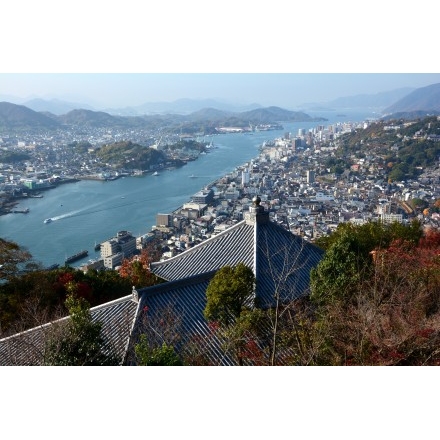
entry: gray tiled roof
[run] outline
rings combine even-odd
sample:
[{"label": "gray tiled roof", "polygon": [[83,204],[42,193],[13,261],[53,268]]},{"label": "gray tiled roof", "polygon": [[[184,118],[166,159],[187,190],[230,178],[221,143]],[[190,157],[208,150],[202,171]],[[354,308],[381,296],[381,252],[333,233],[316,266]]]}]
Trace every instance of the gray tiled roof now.
[{"label": "gray tiled roof", "polygon": [[[129,342],[129,338],[136,314],[138,303],[133,300],[133,296],[130,295],[90,309],[93,321],[103,323],[102,334],[105,342],[122,361]],[[55,329],[57,324],[61,324],[69,318],[65,318],[17,334],[7,338],[0,339],[0,365],[20,366],[29,365],[43,365],[44,359],[45,341]]]},{"label": "gray tiled roof", "polygon": [[204,241],[179,255],[162,262],[152,263],[151,267],[153,272],[160,277],[168,281],[181,279],[207,272],[215,271],[226,265],[234,266],[241,262],[252,268],[254,260],[254,228],[243,221],[221,233],[211,238]]},{"label": "gray tiled roof", "polygon": [[[278,293],[281,300],[287,301],[302,295],[308,294],[310,270],[318,264],[324,254],[322,250],[274,223],[270,222],[267,217],[261,221],[253,221],[245,220],[214,237],[175,257],[165,261],[152,264],[152,271],[169,282],[139,290],[140,301],[139,312],[133,337],[131,343],[135,344],[139,333],[145,333],[149,342],[154,346],[159,346],[164,342],[174,347],[177,351],[187,348],[191,341],[197,340],[205,358],[210,360],[214,365],[233,365],[234,361],[223,350],[218,334],[214,334],[204,318],[203,311],[206,305],[206,291],[210,281],[217,270],[226,265],[234,266],[241,262],[252,268],[256,276],[256,293],[261,307],[269,307],[274,305],[274,294]],[[132,347],[129,351],[128,364],[135,363]]]},{"label": "gray tiled roof", "polygon": [[228,359],[219,347],[219,342],[213,335],[207,322],[204,317],[203,312],[206,305],[206,289],[215,272],[207,273],[138,290],[139,296],[139,312],[132,336],[131,345],[126,361],[128,365],[136,363],[132,347],[137,343],[139,334],[146,334],[149,344],[156,346],[160,346],[164,343],[171,345],[179,352],[184,347],[192,341],[205,341],[205,356],[215,364],[229,365],[233,362]]},{"label": "gray tiled roof", "polygon": [[[152,264],[152,271],[168,282],[135,291],[133,295],[91,309],[93,319],[102,322],[104,338],[118,354],[125,365],[136,364],[134,349],[140,333],[146,334],[148,340],[154,347],[167,343],[179,351],[189,349],[193,346],[215,365],[229,365],[234,364],[223,349],[217,333],[213,332],[203,313],[206,303],[206,290],[211,279],[217,270],[227,265],[232,266],[242,263],[253,269],[256,279],[256,295],[260,307],[269,307],[274,304],[274,295],[278,293],[281,300],[289,300],[308,293],[310,270],[318,264],[323,255],[323,250],[269,221],[268,214],[257,205],[247,219],[175,257],[165,261]],[[49,324],[0,341],[0,365],[38,365],[42,363],[44,346],[44,332],[51,328]]]},{"label": "gray tiled roof", "polygon": [[310,270],[317,265],[323,255],[323,251],[314,245],[307,242],[276,224],[271,222],[264,223],[252,222],[243,221],[177,256],[165,261],[152,264],[152,271],[160,277],[168,281],[182,279],[203,273],[215,271],[226,265],[234,266],[241,262],[253,270],[257,280],[256,289],[256,295],[260,300],[260,306],[265,307],[271,305],[274,292],[278,292],[282,299],[288,300],[308,293],[309,279]]},{"label": "gray tiled roof", "polygon": [[256,230],[255,257],[256,295],[259,301],[259,306],[264,308],[273,306],[274,296],[277,293],[282,301],[288,301],[309,294],[310,270],[317,265],[323,256],[323,250],[286,230],[282,227],[274,223],[269,222],[265,224],[255,224]]}]

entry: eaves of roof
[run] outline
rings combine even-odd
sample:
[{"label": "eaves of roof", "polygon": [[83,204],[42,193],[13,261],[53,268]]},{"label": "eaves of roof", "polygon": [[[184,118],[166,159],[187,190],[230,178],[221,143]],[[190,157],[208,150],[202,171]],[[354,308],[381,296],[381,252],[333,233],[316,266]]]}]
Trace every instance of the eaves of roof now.
[{"label": "eaves of roof", "polygon": [[220,343],[212,331],[203,314],[206,304],[206,290],[215,272],[210,272],[180,280],[172,281],[158,285],[138,290],[139,298],[139,304],[138,313],[129,348],[127,352],[126,365],[137,365],[134,348],[139,340],[139,334],[145,334],[150,346],[160,346],[164,343],[174,347],[177,352],[187,348],[190,344],[203,341],[202,345],[206,351],[203,355],[215,365],[229,365],[233,363],[220,348]]},{"label": "eaves of roof", "polygon": [[[102,322],[102,329],[101,333],[106,345],[118,358],[123,359],[128,346],[128,342],[137,312],[138,304],[134,299],[132,294],[92,308],[90,310],[93,322]],[[51,335],[54,330],[56,325],[61,324],[69,319],[69,316],[61,319],[36,327],[0,340],[0,365],[21,366],[40,365],[44,364],[45,351],[47,338]]]}]

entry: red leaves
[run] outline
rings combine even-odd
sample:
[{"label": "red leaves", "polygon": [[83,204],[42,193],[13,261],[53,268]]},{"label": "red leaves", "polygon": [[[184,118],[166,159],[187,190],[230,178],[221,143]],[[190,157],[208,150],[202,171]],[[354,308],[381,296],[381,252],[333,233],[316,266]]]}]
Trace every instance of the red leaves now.
[{"label": "red leaves", "polygon": [[141,254],[129,259],[124,259],[119,270],[119,273],[121,277],[130,279],[132,284],[138,286],[145,287],[153,285],[157,282],[155,275],[151,272],[150,267],[151,262],[156,261],[159,255],[154,248],[141,250]]},{"label": "red leaves", "polygon": [[417,244],[402,239],[393,241],[388,248],[377,249],[372,253],[374,264],[373,271],[363,279],[356,294],[332,305],[327,308],[325,322],[331,335],[332,355],[328,358],[332,364],[371,365],[437,365],[440,357],[437,353],[440,339],[440,232],[432,229],[426,231]]},{"label": "red leaves", "polygon": [[76,294],[79,298],[83,298],[87,300],[89,303],[93,300],[92,293],[92,289],[89,284],[88,284],[84,282],[78,282],[76,285]]},{"label": "red leaves", "polygon": [[265,365],[265,358],[264,353],[258,345],[254,339],[250,339],[245,342],[240,354],[243,360],[247,360],[252,364],[258,366]]},{"label": "red leaves", "polygon": [[422,338],[428,339],[435,331],[434,329],[430,328],[424,328],[416,331],[416,335]]},{"label": "red leaves", "polygon": [[65,286],[69,283],[73,282],[74,281],[74,277],[73,273],[67,272],[65,272],[59,276],[58,281],[64,286]]},{"label": "red leaves", "polygon": [[220,329],[220,325],[218,321],[209,321],[208,323],[208,327],[211,334],[215,333]]}]

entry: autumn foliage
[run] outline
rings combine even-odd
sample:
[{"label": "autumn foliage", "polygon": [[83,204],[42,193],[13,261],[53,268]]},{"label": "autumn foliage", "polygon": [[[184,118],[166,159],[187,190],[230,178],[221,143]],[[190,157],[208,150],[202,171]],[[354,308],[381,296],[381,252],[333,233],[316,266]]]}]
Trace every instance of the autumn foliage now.
[{"label": "autumn foliage", "polygon": [[440,365],[440,231],[430,229],[426,231],[418,243],[399,239],[395,240],[386,248],[377,249],[371,253],[372,269],[350,287],[350,295],[331,296],[331,300],[319,305],[309,329],[315,341],[319,341],[319,349],[314,360],[317,364],[336,365]]},{"label": "autumn foliage", "polygon": [[156,284],[160,281],[155,274],[152,273],[150,269],[150,264],[159,259],[161,254],[158,248],[153,243],[151,245],[141,251],[140,255],[128,259],[124,259],[119,270],[120,276],[131,280],[132,284],[137,287],[148,287]]}]

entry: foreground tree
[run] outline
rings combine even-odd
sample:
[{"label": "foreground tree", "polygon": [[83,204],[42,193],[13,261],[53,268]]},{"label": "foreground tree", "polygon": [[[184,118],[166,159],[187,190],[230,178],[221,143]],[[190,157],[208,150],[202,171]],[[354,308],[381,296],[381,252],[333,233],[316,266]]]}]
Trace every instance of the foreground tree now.
[{"label": "foreground tree", "polygon": [[137,365],[142,366],[181,366],[182,362],[172,346],[168,345],[164,342],[161,347],[151,348],[146,335],[142,334],[140,337],[139,341],[135,346],[135,352],[137,360]]},{"label": "foreground tree", "polygon": [[240,365],[247,363],[260,364],[264,363],[264,354],[258,344],[260,325],[263,313],[255,307],[254,289],[256,280],[252,270],[242,263],[234,267],[225,266],[218,270],[210,282],[206,292],[207,301],[204,314],[209,323],[211,338],[214,345],[219,344],[227,357],[233,358]]},{"label": "foreground tree", "polygon": [[22,273],[37,269],[41,266],[40,265],[32,261],[32,255],[26,250],[18,245],[17,243],[0,238],[0,280],[8,280]]},{"label": "foreground tree", "polygon": [[240,263],[235,267],[225,266],[218,270],[209,284],[206,293],[207,302],[204,312],[205,318],[209,321],[217,321],[224,325],[228,325],[234,322],[240,315],[242,311],[253,307],[253,302],[255,277],[251,269],[242,263]]},{"label": "foreground tree", "polygon": [[68,296],[65,303],[69,313],[68,321],[54,324],[54,330],[48,339],[45,354],[45,365],[71,366],[118,365],[118,361],[106,348],[101,332],[102,325],[98,322],[93,322],[87,301],[83,298],[77,298],[74,293],[75,287],[72,285]]},{"label": "foreground tree", "polygon": [[0,334],[6,336],[58,319],[60,310],[63,311],[62,315],[66,314],[65,302],[69,284],[74,283],[76,289],[75,293],[77,297],[82,297],[93,307],[130,294],[133,285],[130,280],[122,277],[115,271],[102,271],[90,270],[85,274],[81,271],[67,266],[49,271],[35,270],[15,276],[0,284]]},{"label": "foreground tree", "polygon": [[322,365],[440,365],[440,268],[440,232],[431,230],[426,232],[416,245],[412,240],[395,240],[386,248],[376,249],[371,255],[371,270],[354,281],[350,288],[350,295],[339,294],[327,297],[322,296],[315,302],[316,312],[309,324],[310,335],[315,340],[320,339],[322,343],[314,358],[314,363]]},{"label": "foreground tree", "polygon": [[419,221],[415,221],[406,226],[396,222],[389,224],[378,222],[369,222],[360,226],[349,223],[340,224],[334,234],[324,238],[317,243],[326,250],[325,256],[317,267],[311,271],[310,277],[311,283],[311,298],[317,303],[325,301],[333,301],[336,296],[344,296],[354,294],[360,281],[370,276],[373,269],[371,254],[374,250],[386,249],[394,240],[404,240],[409,243],[416,245],[424,234]]}]

